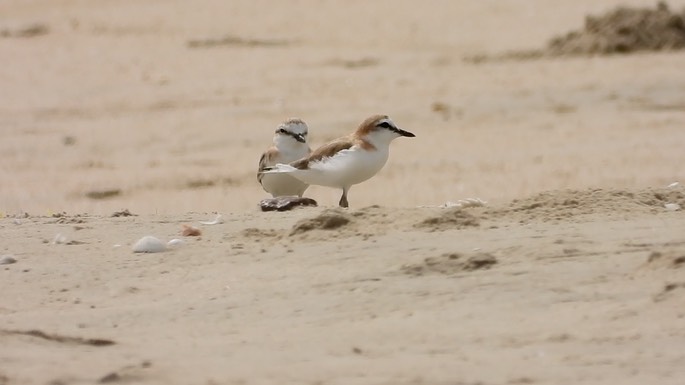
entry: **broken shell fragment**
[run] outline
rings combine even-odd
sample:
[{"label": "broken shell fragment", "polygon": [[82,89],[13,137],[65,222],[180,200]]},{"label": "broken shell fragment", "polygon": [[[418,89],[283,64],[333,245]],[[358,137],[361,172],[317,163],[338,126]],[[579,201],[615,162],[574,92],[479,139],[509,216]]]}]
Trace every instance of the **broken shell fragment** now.
[{"label": "broken shell fragment", "polygon": [[677,211],[681,209],[681,207],[679,204],[675,203],[666,203],[668,204],[664,204],[665,209],[669,211]]},{"label": "broken shell fragment", "polygon": [[188,236],[201,236],[201,230],[195,227],[187,225],[183,225],[182,235],[187,237]]}]

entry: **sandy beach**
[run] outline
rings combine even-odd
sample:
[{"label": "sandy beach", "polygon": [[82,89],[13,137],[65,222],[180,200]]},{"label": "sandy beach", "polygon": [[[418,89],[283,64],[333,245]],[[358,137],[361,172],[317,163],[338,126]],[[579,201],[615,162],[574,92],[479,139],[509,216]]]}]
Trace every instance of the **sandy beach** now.
[{"label": "sandy beach", "polygon": [[[320,384],[446,385],[467,384],[683,384],[685,373],[685,201],[685,51],[605,55],[472,60],[543,48],[551,38],[583,27],[587,15],[598,15],[619,5],[654,7],[649,1],[442,1],[406,1],[164,1],[6,0],[0,3],[0,154],[0,384]],[[417,135],[392,142],[389,161],[379,175],[349,190],[350,209],[338,209],[339,190],[312,185],[305,193],[320,205],[286,212],[260,212],[257,203],[268,196],[256,181],[257,163],[279,122],[295,116],[308,122],[312,147],[351,132],[367,116],[386,113],[401,127]],[[161,253],[133,253],[134,242],[147,235],[180,243]],[[201,236],[182,236],[183,225],[198,227]],[[473,197],[485,204],[452,206]],[[684,10],[685,1],[670,1],[671,9]]]}]

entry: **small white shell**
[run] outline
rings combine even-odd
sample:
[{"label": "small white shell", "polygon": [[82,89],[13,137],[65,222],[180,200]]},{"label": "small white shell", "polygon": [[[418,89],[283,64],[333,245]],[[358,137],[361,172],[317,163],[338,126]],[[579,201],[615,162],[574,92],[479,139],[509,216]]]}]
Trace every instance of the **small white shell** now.
[{"label": "small white shell", "polygon": [[457,202],[453,202],[449,201],[440,206],[442,208],[450,208],[455,207],[464,208],[479,207],[486,206],[487,202],[479,198],[465,198],[467,199],[458,200]]},{"label": "small white shell", "polygon": [[669,188],[674,188],[678,186],[679,186],[679,182],[674,182],[670,184],[666,187]]},{"label": "small white shell", "polygon": [[679,204],[675,203],[668,203],[663,206],[669,211],[677,211],[681,209],[681,207]]},{"label": "small white shell", "polygon": [[166,245],[162,241],[155,237],[151,236],[145,236],[134,244],[132,249],[134,253],[153,253],[162,252],[167,250]]},{"label": "small white shell", "polygon": [[53,238],[52,244],[66,244],[68,240],[66,239],[68,238],[60,233]]},{"label": "small white shell", "polygon": [[218,224],[223,223],[222,215],[218,213],[213,221],[201,221],[200,224],[205,225],[214,225]]},{"label": "small white shell", "polygon": [[179,247],[185,245],[185,243],[183,240],[179,239],[171,239],[171,240],[167,242],[167,246],[171,248]]}]

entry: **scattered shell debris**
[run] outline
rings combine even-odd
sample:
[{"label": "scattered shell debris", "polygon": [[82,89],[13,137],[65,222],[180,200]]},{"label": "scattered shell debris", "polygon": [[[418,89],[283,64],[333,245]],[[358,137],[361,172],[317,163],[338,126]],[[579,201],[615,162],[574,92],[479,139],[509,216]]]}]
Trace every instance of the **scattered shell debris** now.
[{"label": "scattered shell debris", "polygon": [[7,255],[3,255],[5,256],[0,256],[0,265],[7,265],[16,263],[18,261],[13,256]]},{"label": "scattered shell debris", "polygon": [[189,237],[187,236],[201,236],[202,233],[201,230],[195,227],[183,224],[182,236],[183,236]]},{"label": "scattered shell debris", "polygon": [[217,214],[214,220],[210,221],[203,221],[199,222],[200,224],[205,225],[214,225],[223,223],[223,219],[221,214]]},{"label": "scattered shell debris", "polygon": [[162,252],[167,250],[166,244],[157,238],[153,236],[148,236],[143,237],[139,240],[133,245],[132,249],[134,253],[153,253]]}]

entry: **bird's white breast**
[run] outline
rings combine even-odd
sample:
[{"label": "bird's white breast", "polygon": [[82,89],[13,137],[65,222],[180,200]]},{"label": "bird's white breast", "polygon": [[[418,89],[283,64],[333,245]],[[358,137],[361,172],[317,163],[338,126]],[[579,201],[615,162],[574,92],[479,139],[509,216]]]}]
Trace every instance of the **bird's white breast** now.
[{"label": "bird's white breast", "polygon": [[354,146],[349,149],[343,150],[332,156],[310,164],[307,172],[299,173],[298,178],[310,184],[317,184],[332,187],[336,187],[351,186],[362,182],[372,177],[382,169],[388,158],[388,147],[374,150],[366,150],[358,146]]},{"label": "bird's white breast", "polygon": [[[290,175],[284,174],[263,174],[261,178],[261,183],[264,189],[275,197],[278,196],[302,195],[308,186],[301,181]],[[309,149],[307,145],[297,143],[300,145],[285,144],[280,146],[278,156],[274,157],[265,165],[271,167],[278,163],[289,163],[300,159],[308,155]]]}]

